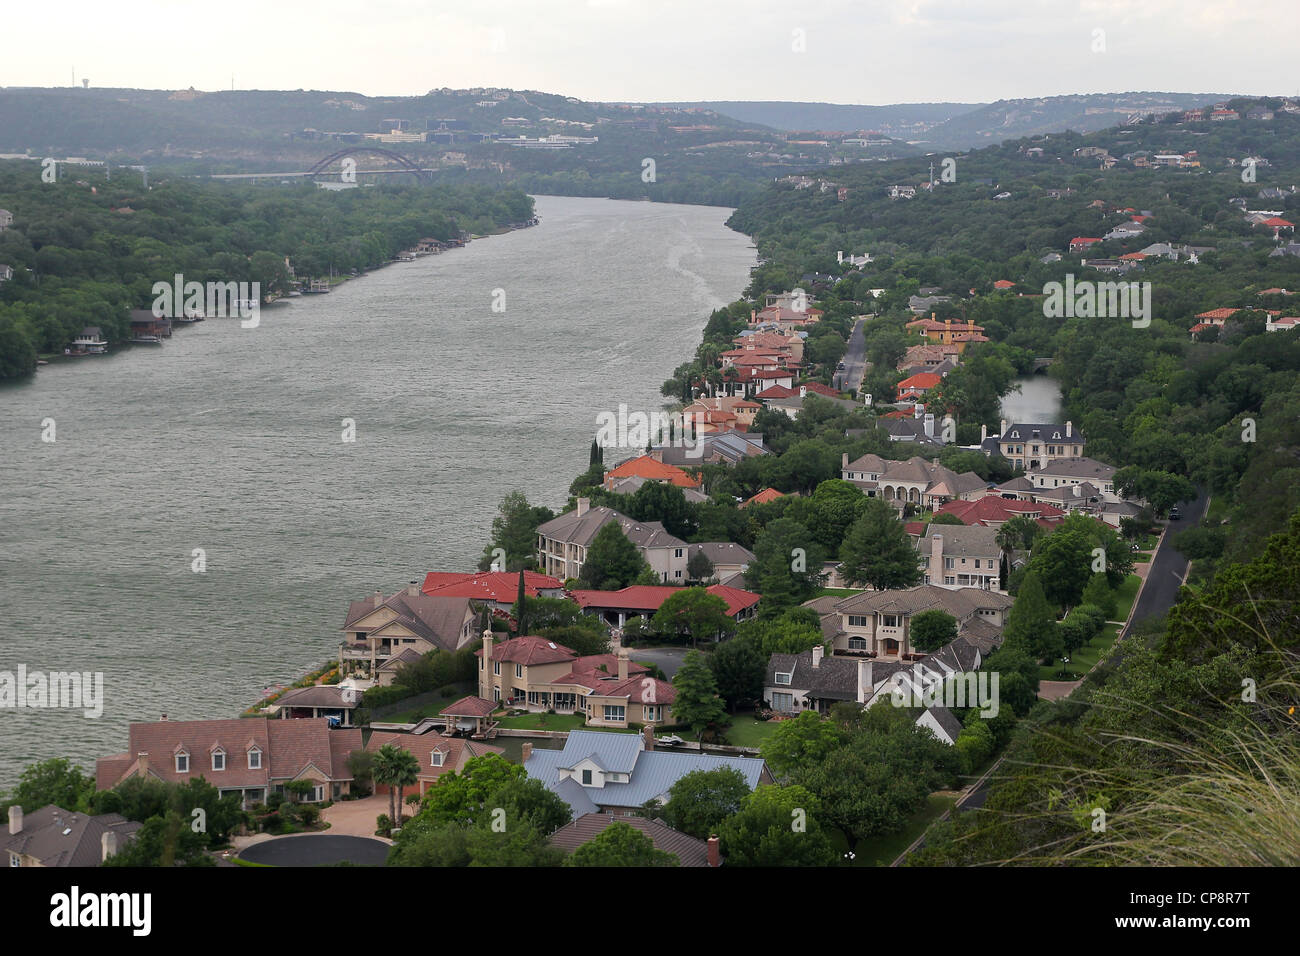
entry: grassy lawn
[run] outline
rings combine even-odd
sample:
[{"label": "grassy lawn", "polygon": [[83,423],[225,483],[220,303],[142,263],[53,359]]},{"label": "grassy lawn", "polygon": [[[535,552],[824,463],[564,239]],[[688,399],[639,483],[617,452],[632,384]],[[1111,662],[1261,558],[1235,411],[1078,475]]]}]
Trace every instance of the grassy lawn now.
[{"label": "grassy lawn", "polygon": [[[1105,655],[1114,644],[1121,626],[1117,624],[1106,624],[1101,632],[1086,645],[1077,649],[1070,656],[1069,670],[1074,676],[1067,679],[1079,679]],[[1061,665],[1059,661],[1047,666],[1040,666],[1039,680],[1055,681],[1063,679],[1060,674]]]},{"label": "grassy lawn", "polygon": [[[952,796],[930,795],[927,799],[927,805],[912,816],[898,833],[863,839],[853,848],[855,855],[852,866],[887,866],[914,841],[945,811],[954,806],[955,800]],[[831,834],[832,843],[841,854],[848,851],[847,839],[840,833],[834,830]]]},{"label": "grassy lawn", "polygon": [[501,728],[558,731],[567,731],[585,728],[585,720],[582,714],[562,714],[530,713],[511,717],[504,717],[499,720]]},{"label": "grassy lawn", "polygon": [[1136,574],[1130,574],[1117,590],[1116,594],[1117,602],[1117,610],[1115,620],[1122,621],[1126,620],[1136,598],[1142,580]]},{"label": "grassy lawn", "polygon": [[758,748],[778,725],[779,721],[760,721],[750,714],[738,714],[733,716],[731,725],[726,731],[727,741],[731,746],[752,747]]},{"label": "grassy lawn", "polygon": [[465,696],[474,691],[461,689],[453,695],[439,698],[411,709],[399,711],[379,717],[372,716],[373,721],[381,723],[415,723],[427,717],[436,717],[446,707]]},{"label": "grassy lawn", "polygon": [[844,597],[862,593],[862,589],[826,588],[822,588],[815,593],[814,598],[825,596],[831,596]]},{"label": "grassy lawn", "polygon": [[1152,555],[1144,552],[1133,553],[1133,558],[1136,563],[1149,563],[1152,559]]}]

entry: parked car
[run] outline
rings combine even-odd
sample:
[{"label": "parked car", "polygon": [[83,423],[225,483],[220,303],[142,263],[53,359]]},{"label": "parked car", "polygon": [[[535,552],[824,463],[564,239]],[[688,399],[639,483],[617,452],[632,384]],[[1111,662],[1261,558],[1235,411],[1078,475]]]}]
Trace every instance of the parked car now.
[{"label": "parked car", "polygon": [[1176,507],[1172,507],[1169,511],[1168,516],[1169,520],[1173,521],[1180,520],[1181,515],[1179,509]]}]

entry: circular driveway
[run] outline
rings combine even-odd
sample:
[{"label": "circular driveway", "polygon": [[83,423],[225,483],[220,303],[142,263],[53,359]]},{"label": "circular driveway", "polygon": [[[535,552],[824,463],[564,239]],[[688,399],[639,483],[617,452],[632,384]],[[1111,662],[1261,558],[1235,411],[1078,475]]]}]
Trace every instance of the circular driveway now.
[{"label": "circular driveway", "polygon": [[251,845],[238,855],[249,862],[277,866],[316,866],[333,864],[345,861],[360,865],[384,866],[390,846],[381,840],[361,837],[320,834],[306,834],[274,838]]}]

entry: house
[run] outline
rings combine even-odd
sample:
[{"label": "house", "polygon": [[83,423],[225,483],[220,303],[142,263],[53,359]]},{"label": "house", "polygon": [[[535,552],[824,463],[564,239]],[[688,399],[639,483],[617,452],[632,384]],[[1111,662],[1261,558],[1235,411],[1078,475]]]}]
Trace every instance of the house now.
[{"label": "house", "polygon": [[603,485],[608,490],[612,490],[613,483],[619,479],[635,477],[662,484],[669,484],[682,488],[699,489],[700,479],[692,476],[676,466],[666,464],[648,455],[643,455],[625,461],[605,473]]},{"label": "house", "polygon": [[656,849],[674,855],[681,867],[718,867],[722,864],[718,837],[714,836],[705,841],[673,829],[660,821],[634,815],[619,816],[609,812],[589,812],[549,835],[548,842],[570,854],[602,833],[608,826],[617,821],[628,824],[650,839]]},{"label": "house", "polygon": [[1300,317],[1294,316],[1288,316],[1274,317],[1270,315],[1266,322],[1265,330],[1269,332],[1278,331],[1290,331],[1300,326]]},{"label": "house", "polygon": [[1094,237],[1077,237],[1070,240],[1068,251],[1071,253],[1078,253],[1087,251],[1093,245],[1104,241],[1100,238]]},{"label": "house", "polygon": [[917,366],[924,366],[928,370],[937,371],[936,367],[948,362],[959,365],[962,348],[954,343],[949,345],[922,345],[912,346],[907,349],[903,358],[895,367],[899,369],[915,370]]},{"label": "house", "polygon": [[0,282],[11,280],[14,274],[12,267],[4,263],[0,263]]},{"label": "house", "polygon": [[995,290],[1008,290],[1014,288],[1015,282],[1003,279],[1001,280],[996,280],[993,285]]},{"label": "house", "polygon": [[[423,794],[445,773],[463,771],[468,760],[491,753],[504,754],[503,748],[462,737],[452,737],[434,733],[421,734],[375,731],[367,742],[364,749],[373,753],[386,745],[392,745],[411,753],[420,765],[417,774],[417,793]],[[389,785],[376,783],[374,790],[375,794],[388,794]]]},{"label": "house", "polygon": [[909,503],[923,509],[936,508],[948,501],[959,499],[973,499],[987,493],[988,483],[972,472],[958,474],[938,463],[916,456],[904,461],[887,460],[873,454],[867,454],[850,463],[846,452],[842,457],[841,478],[856,485],[870,497],[880,497],[900,508]]},{"label": "house", "polygon": [[72,341],[73,350],[81,350],[91,354],[102,354],[107,352],[108,344],[102,335],[101,327],[85,327],[80,334]]},{"label": "house", "polygon": [[995,528],[1014,517],[1023,516],[1033,519],[1042,527],[1050,529],[1061,523],[1066,515],[1066,511],[1051,504],[1010,499],[996,495],[989,495],[973,501],[950,501],[937,508],[938,513],[953,514],[968,526],[977,524]]},{"label": "house", "polygon": [[934,373],[924,372],[909,376],[898,383],[897,390],[897,401],[917,400],[923,398],[928,392],[942,381],[942,376]]},{"label": "house", "polygon": [[654,800],[667,803],[672,786],[682,777],[694,771],[733,768],[740,772],[749,788],[775,782],[771,772],[760,758],[715,755],[694,751],[672,751],[656,749],[652,728],[646,727],[640,735],[579,730],[571,731],[562,750],[525,749],[524,768],[530,778],[539,780],[568,803],[576,817],[595,812],[609,812],[634,817],[647,802]]},{"label": "house", "polygon": [[327,720],[332,727],[354,727],[353,714],[359,703],[360,695],[354,687],[348,686],[322,684],[288,690],[265,709],[268,714],[284,719],[299,719],[322,718]]},{"label": "house", "polygon": [[[732,430],[706,433],[692,440],[689,444],[681,443],[652,447],[650,451],[651,456],[667,464],[682,465],[697,467],[703,464],[720,464],[733,465],[747,458],[770,454],[764,445],[764,436],[760,433]],[[691,489],[683,489],[688,500],[694,500]]]},{"label": "house", "polygon": [[[607,489],[614,494],[632,495],[636,493],[642,485],[646,484],[650,479],[638,476],[634,476],[615,480]],[[696,488],[682,488],[681,491],[685,500],[692,503],[703,503],[710,500],[708,496]]]},{"label": "house", "polygon": [[606,506],[592,508],[588,498],[579,498],[575,509],[542,524],[538,529],[538,561],[548,575],[564,579],[577,578],[586,559],[587,550],[599,530],[607,523],[617,522],[624,533],[640,551],[663,582],[676,583],[686,581],[687,543],[669,534],[659,522],[638,522]]},{"label": "house", "polygon": [[171,320],[167,318],[157,317],[149,310],[143,309],[132,309],[130,313],[130,328],[132,337],[152,336],[160,338],[170,337],[172,333]]},{"label": "house", "polygon": [[[517,601],[519,572],[490,571],[486,572],[428,572],[420,591],[429,597],[445,598],[466,598],[495,611],[509,611]],[[563,584],[559,579],[533,571],[524,571],[525,596],[529,598],[564,598]]]},{"label": "house", "polygon": [[22,806],[15,803],[9,807],[7,829],[0,834],[0,850],[10,868],[33,867],[96,867],[126,846],[143,825],[115,813],[96,815],[72,812],[51,803],[25,816]]},{"label": "house", "polygon": [[925,572],[923,583],[949,588],[977,587],[987,590],[1005,591],[1004,583],[1000,579],[1000,560],[1002,552],[996,540],[997,531],[993,528],[981,525],[962,526],[925,524],[920,522],[909,522],[905,528],[913,538]]},{"label": "house", "polygon": [[1085,438],[1073,429],[1072,422],[1067,421],[1064,426],[1057,424],[1009,423],[1003,419],[997,445],[999,453],[1010,461],[1014,468],[1029,471],[1040,468],[1057,459],[1082,457]]},{"label": "house", "polygon": [[939,609],[957,619],[958,636],[985,643],[997,639],[1005,622],[1005,615],[1013,602],[1011,597],[997,591],[974,588],[951,589],[932,584],[924,584],[908,589],[864,592],[844,598],[832,607],[839,618],[839,629],[832,643],[835,654],[867,656],[879,661],[905,661],[918,659],[921,655],[913,650],[909,637],[911,616],[926,610]]},{"label": "house", "polygon": [[737,507],[744,508],[750,505],[768,503],[782,497],[782,493],[773,488],[768,487],[742,502]]},{"label": "house", "polygon": [[820,399],[849,411],[857,410],[861,405],[857,402],[837,397],[827,396],[824,389],[815,389],[812,385],[804,384],[797,387],[794,394],[776,396],[768,389],[756,395],[768,409],[781,411],[794,420],[802,410],[806,399],[810,393]]},{"label": "house", "polygon": [[[608,626],[622,628],[631,617],[651,617],[668,598],[685,589],[680,587],[633,585],[616,591],[574,590],[569,594],[586,612],[600,615]],[[715,583],[705,589],[708,593],[721,598],[727,603],[727,615],[739,622],[754,618],[761,595],[738,588]]]},{"label": "house", "polygon": [[890,199],[913,199],[916,194],[916,187],[911,185],[896,185],[889,186],[887,192]]},{"label": "house", "polygon": [[96,787],[101,790],[111,789],[132,777],[151,777],[179,785],[201,776],[218,789],[221,795],[239,794],[245,808],[265,801],[270,792],[284,793],[286,783],[305,779],[315,785],[303,802],[322,802],[349,794],[353,778],[347,762],[351,753],[362,748],[360,729],[332,729],[326,719],[277,720],[261,717],[211,720],[135,722],[128,727],[129,751],[96,760]]},{"label": "house", "polygon": [[935,436],[935,418],[933,414],[923,412],[924,406],[919,405],[914,408],[912,416],[899,418],[890,414],[878,419],[877,426],[886,431],[891,442],[902,442],[921,446],[939,448],[946,444],[942,439],[942,435]]},{"label": "house", "polygon": [[13,214],[7,209],[0,208],[0,232],[2,232],[11,226],[14,220]]},{"label": "house", "polygon": [[772,654],[769,660],[763,693],[764,705],[779,713],[794,714],[810,708],[824,714],[836,703],[850,701],[862,704],[871,696],[872,676],[881,677],[889,668],[873,667],[874,662],[865,658],[827,656],[821,645],[799,654]]},{"label": "house", "polygon": [[672,684],[649,677],[646,666],[630,662],[625,648],[617,654],[579,656],[568,647],[534,636],[524,636],[498,643],[489,635],[485,635],[483,648],[475,653],[479,660],[479,698],[490,705],[497,703],[534,710],[583,714],[589,726],[627,727],[634,723],[669,723],[676,692]]},{"label": "house", "polygon": [[909,310],[916,314],[922,314],[933,309],[938,304],[950,302],[953,296],[948,295],[921,295],[909,296],[908,305]]},{"label": "house", "polygon": [[742,396],[700,397],[682,409],[683,419],[694,426],[695,436],[732,429],[747,431],[753,424],[755,417],[762,407],[759,403]]},{"label": "house", "polygon": [[688,561],[698,553],[704,554],[713,566],[715,576],[719,582],[724,582],[745,570],[755,557],[752,551],[734,542],[702,542],[688,545]]},{"label": "house", "polygon": [[1216,122],[1221,121],[1234,121],[1239,120],[1240,116],[1236,111],[1228,109],[1216,109],[1210,112],[1209,117],[1210,121]]},{"label": "house", "polygon": [[941,322],[936,320],[932,314],[930,318],[917,319],[907,323],[906,328],[918,331],[933,343],[941,345],[956,346],[959,355],[970,342],[986,342],[990,340],[983,334],[985,328],[972,322],[954,322],[950,318]]},{"label": "house", "polygon": [[456,651],[477,637],[477,627],[484,605],[467,597],[423,594],[415,581],[386,599],[377,590],[370,599],[350,602],[343,628],[344,638],[339,647],[340,676],[380,680],[379,668],[397,654],[409,650],[420,657],[433,650]]},{"label": "house", "polygon": [[1084,484],[1092,485],[1095,494],[1107,501],[1116,502],[1120,500],[1114,489],[1115,466],[1086,457],[1052,459],[1036,470],[1027,473],[1026,477],[1036,489],[1055,489],[1065,487],[1077,488]]},{"label": "house", "polygon": [[1146,231],[1146,227],[1139,222],[1130,222],[1121,223],[1113,228],[1105,234],[1104,239],[1113,239],[1126,240],[1140,235]]},{"label": "house", "polygon": [[1267,121],[1274,119],[1274,111],[1263,107],[1253,107],[1245,113],[1247,120],[1260,120]]}]

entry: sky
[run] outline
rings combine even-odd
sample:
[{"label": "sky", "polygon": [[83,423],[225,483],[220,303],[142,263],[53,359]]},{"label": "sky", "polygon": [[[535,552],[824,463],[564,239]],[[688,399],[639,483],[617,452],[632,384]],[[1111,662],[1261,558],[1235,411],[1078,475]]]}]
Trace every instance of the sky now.
[{"label": "sky", "polygon": [[413,96],[435,88],[497,87],[550,92],[601,101],[773,100],[867,104],[911,102],[978,102],[1073,93],[1133,91],[1297,95],[1300,82],[1292,65],[1300,54],[1300,30],[1294,29],[1295,0],[642,0],[227,0],[219,4],[174,0],[62,0],[57,4],[5,4],[2,86],[64,86],[87,77],[92,86],[166,89],[310,89]]}]

